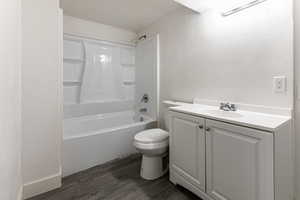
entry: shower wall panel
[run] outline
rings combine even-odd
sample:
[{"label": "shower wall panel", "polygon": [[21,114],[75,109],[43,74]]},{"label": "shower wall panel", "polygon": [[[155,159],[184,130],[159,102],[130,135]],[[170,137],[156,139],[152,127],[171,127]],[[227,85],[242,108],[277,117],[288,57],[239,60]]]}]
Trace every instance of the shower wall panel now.
[{"label": "shower wall panel", "polygon": [[135,47],[121,44],[72,36],[68,35],[65,35],[64,40],[64,105],[78,105],[103,103],[106,104],[112,102],[116,103],[117,102],[134,102],[135,94]]}]

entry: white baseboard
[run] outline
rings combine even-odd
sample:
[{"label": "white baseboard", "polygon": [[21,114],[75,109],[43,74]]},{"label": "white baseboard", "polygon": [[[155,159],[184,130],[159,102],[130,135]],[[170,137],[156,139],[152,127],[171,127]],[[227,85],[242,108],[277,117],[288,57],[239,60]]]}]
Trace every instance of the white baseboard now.
[{"label": "white baseboard", "polygon": [[23,200],[23,186],[21,186],[19,190],[17,200]]},{"label": "white baseboard", "polygon": [[24,184],[23,189],[23,198],[26,199],[52,190],[61,187],[61,183],[62,175],[61,170],[58,174],[52,175],[35,181]]}]

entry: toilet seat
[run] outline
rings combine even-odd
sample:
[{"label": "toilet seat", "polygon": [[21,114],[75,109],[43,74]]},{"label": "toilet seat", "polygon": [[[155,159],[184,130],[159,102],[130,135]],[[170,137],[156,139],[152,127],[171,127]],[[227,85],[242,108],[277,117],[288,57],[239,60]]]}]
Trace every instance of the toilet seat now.
[{"label": "toilet seat", "polygon": [[168,143],[169,135],[169,133],[168,132],[161,129],[150,129],[141,132],[135,135],[134,139],[136,143],[147,144],[153,144]]},{"label": "toilet seat", "polygon": [[168,147],[169,143],[167,140],[162,142],[156,143],[143,143],[135,141],[134,140],[134,145],[137,149],[150,150],[156,149],[160,149]]}]

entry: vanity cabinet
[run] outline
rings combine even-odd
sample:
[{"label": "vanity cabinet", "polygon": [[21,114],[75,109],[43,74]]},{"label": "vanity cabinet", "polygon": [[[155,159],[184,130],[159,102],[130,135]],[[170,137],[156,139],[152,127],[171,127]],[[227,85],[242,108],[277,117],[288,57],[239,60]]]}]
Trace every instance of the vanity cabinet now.
[{"label": "vanity cabinet", "polygon": [[206,120],[206,125],[207,129],[206,134],[206,152],[207,158],[206,162],[207,176],[207,194],[217,200],[262,200],[273,199],[273,154],[273,137],[272,133],[264,132],[252,129],[237,126],[210,120]]},{"label": "vanity cabinet", "polygon": [[206,187],[205,182],[205,144],[205,140],[204,119],[194,117],[181,114],[176,114],[172,120],[172,135],[171,139],[172,153],[170,158],[172,161],[172,169],[201,190],[204,191]]},{"label": "vanity cabinet", "polygon": [[[205,200],[288,200],[292,199],[292,192],[290,182],[291,178],[289,173],[285,172],[289,169],[289,151],[283,148],[289,148],[288,140],[289,136],[280,136],[286,133],[278,133],[251,128],[233,124],[182,113],[171,111],[170,114],[170,179],[174,184],[178,184],[190,190]],[[282,127],[284,130],[290,126]]]}]

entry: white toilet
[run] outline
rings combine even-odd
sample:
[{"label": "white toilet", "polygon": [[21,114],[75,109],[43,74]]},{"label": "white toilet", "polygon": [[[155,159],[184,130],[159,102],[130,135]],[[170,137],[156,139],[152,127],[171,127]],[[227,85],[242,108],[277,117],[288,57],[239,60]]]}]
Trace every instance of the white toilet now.
[{"label": "white toilet", "polygon": [[[135,135],[134,140],[134,145],[137,149],[137,150],[143,154],[141,169],[141,177],[147,180],[153,180],[158,178],[162,176],[168,172],[169,166],[169,157],[168,153],[169,147],[169,132],[158,128],[156,129],[151,129],[143,131]],[[182,105],[185,103],[169,101],[164,101],[163,104],[162,110],[164,114],[164,124],[160,124],[167,130],[169,130],[169,115],[168,108]]]},{"label": "white toilet", "polygon": [[153,180],[158,178],[164,175],[168,170],[168,155],[169,137],[169,133],[161,129],[150,129],[141,132],[135,135],[134,140],[134,145],[137,149],[139,151],[143,154],[141,169],[141,177],[147,180]]}]

